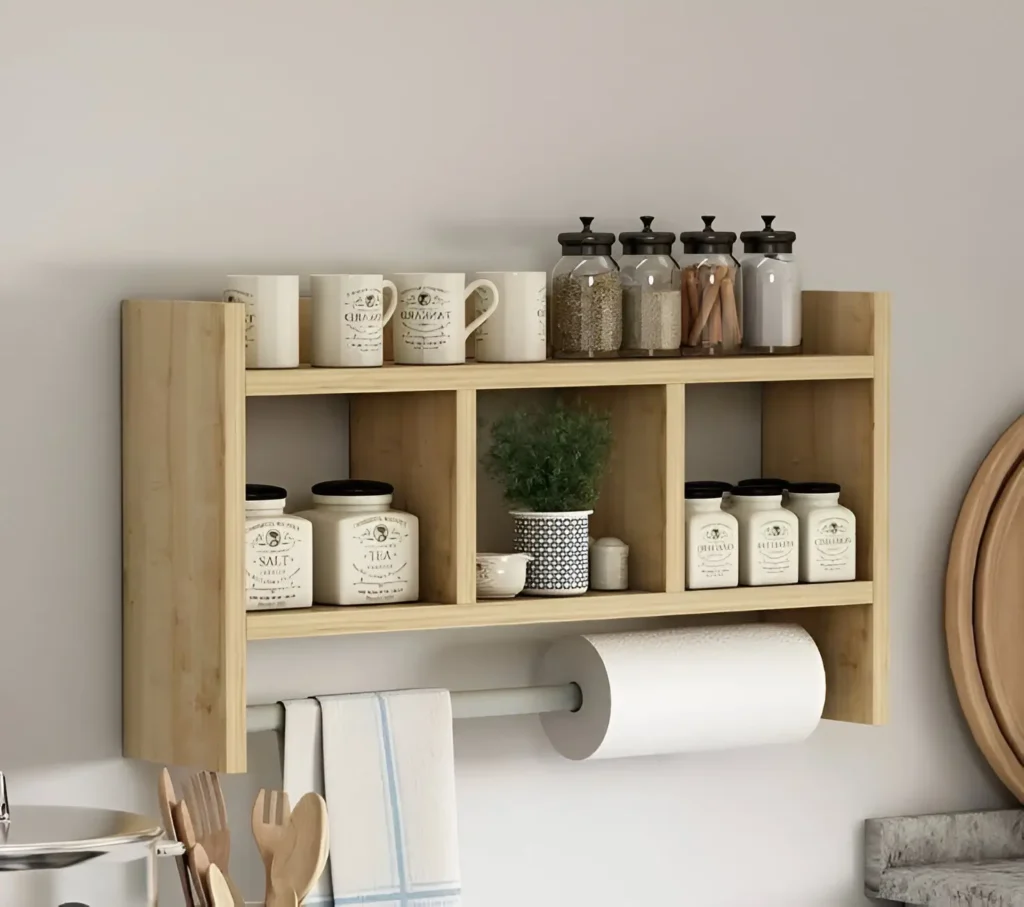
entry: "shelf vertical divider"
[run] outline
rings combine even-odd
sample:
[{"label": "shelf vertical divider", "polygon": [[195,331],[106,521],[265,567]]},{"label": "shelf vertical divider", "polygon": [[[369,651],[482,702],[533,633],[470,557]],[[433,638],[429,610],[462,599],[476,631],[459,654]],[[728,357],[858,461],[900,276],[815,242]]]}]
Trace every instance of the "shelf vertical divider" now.
[{"label": "shelf vertical divider", "polygon": [[842,485],[842,500],[857,516],[857,579],[873,581],[873,603],[839,609],[796,610],[776,613],[773,618],[789,619],[802,625],[814,637],[824,660],[827,679],[825,718],[878,725],[886,720],[888,660],[888,412],[889,302],[887,293],[805,292],[803,296],[804,352],[809,354],[874,355],[874,377],[832,381],[779,382],[764,384],[762,404],[762,474],[783,476],[793,481],[836,481]]},{"label": "shelf vertical divider", "polygon": [[427,391],[386,394],[357,394],[350,397],[349,422],[350,473],[355,477],[387,481],[395,487],[393,506],[418,516],[420,549],[419,601],[455,605],[466,593],[466,528],[459,495],[459,472],[466,469],[466,442],[460,439],[460,408],[475,407],[475,397],[469,403],[464,391]]},{"label": "shelf vertical divider", "polygon": [[455,392],[456,420],[455,524],[456,574],[456,600],[459,604],[476,602],[477,500],[477,473],[478,463],[477,440],[477,393],[475,389],[460,389]]},{"label": "shelf vertical divider", "polygon": [[246,643],[244,600],[245,375],[244,366],[244,306],[210,302],[128,300],[122,306],[123,750],[127,757],[227,772],[246,771],[245,693]]},{"label": "shelf vertical divider", "polygon": [[685,384],[670,384],[665,386],[665,479],[664,484],[665,506],[665,583],[667,592],[682,592],[685,588],[685,419]]}]

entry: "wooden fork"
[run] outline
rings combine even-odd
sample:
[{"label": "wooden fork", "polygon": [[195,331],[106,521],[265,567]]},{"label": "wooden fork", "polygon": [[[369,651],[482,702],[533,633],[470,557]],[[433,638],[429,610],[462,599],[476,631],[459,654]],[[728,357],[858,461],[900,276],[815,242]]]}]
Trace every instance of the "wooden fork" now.
[{"label": "wooden fork", "polygon": [[291,808],[288,796],[284,791],[261,789],[255,801],[252,813],[252,833],[265,868],[265,881],[267,897],[271,895],[271,871],[274,855],[284,837],[291,815]]},{"label": "wooden fork", "polygon": [[240,907],[244,907],[244,900],[229,874],[229,864],[231,845],[226,806],[219,778],[215,772],[200,772],[187,781],[185,787],[185,798],[195,821],[197,843],[202,845],[211,863],[218,867],[232,893],[234,903]]}]

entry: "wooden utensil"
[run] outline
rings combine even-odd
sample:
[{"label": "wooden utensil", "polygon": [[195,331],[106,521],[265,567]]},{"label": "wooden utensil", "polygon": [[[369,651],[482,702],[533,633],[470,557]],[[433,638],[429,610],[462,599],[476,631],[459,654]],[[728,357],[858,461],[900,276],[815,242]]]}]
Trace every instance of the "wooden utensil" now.
[{"label": "wooden utensil", "polygon": [[[158,782],[158,801],[162,820],[167,836],[176,841],[181,841],[174,818],[173,809],[178,801],[174,790],[173,783],[168,770],[164,768],[161,772]],[[184,900],[186,907],[195,907],[195,901],[193,895],[185,855],[175,857]]]},{"label": "wooden utensil", "polygon": [[276,896],[292,888],[301,903],[319,878],[327,862],[329,846],[329,834],[327,808],[324,799],[318,794],[311,792],[302,797],[293,810],[285,835],[276,848],[271,869],[271,887]]},{"label": "wooden utensil", "polygon": [[207,884],[208,877],[211,864],[207,853],[201,844],[197,844],[189,850],[188,857],[195,877],[199,883],[199,890],[207,907],[212,907]]},{"label": "wooden utensil", "polygon": [[195,896],[197,907],[209,907],[200,876],[196,868],[193,855],[197,844],[196,835],[187,803],[181,800],[173,808],[173,813],[181,842],[186,846],[186,860]]},{"label": "wooden utensil", "polygon": [[1021,657],[1021,641],[1024,637],[1024,535],[1024,463],[1018,465],[1003,488],[990,515],[982,540],[975,577],[974,626],[978,660],[988,699],[1004,737],[1020,761],[1024,764],[1024,661]]},{"label": "wooden utensil", "polygon": [[284,837],[291,815],[291,808],[288,796],[284,791],[261,789],[258,794],[252,812],[251,823],[253,836],[265,868],[266,895],[269,899],[271,892],[271,871],[274,855]]},{"label": "wooden utensil", "polygon": [[216,864],[210,864],[206,877],[207,891],[211,907],[232,907],[235,903],[230,886]]},{"label": "wooden utensil", "polygon": [[229,865],[231,842],[225,801],[219,778],[216,773],[205,771],[192,776],[185,784],[185,799],[196,825],[196,839],[204,848],[212,864],[217,865],[232,891],[234,902],[240,907],[244,907],[244,900],[230,876]]},{"label": "wooden utensil", "polygon": [[1003,782],[1020,801],[1024,803],[1024,768],[1004,736],[989,702],[978,662],[974,631],[974,599],[975,577],[979,550],[990,513],[1008,477],[1016,468],[1024,453],[1024,416],[1015,422],[996,443],[977,472],[963,503],[952,538],[946,576],[945,617],[948,657],[961,707],[976,742],[992,768]]}]

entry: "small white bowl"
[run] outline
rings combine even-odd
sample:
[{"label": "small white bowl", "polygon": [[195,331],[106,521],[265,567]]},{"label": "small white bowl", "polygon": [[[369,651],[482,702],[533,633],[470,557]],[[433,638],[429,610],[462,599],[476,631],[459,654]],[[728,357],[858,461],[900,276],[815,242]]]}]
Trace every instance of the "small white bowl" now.
[{"label": "small white bowl", "polygon": [[533,560],[533,556],[526,553],[476,553],[476,587],[478,599],[497,599],[512,598],[519,594],[525,586],[527,563]]}]

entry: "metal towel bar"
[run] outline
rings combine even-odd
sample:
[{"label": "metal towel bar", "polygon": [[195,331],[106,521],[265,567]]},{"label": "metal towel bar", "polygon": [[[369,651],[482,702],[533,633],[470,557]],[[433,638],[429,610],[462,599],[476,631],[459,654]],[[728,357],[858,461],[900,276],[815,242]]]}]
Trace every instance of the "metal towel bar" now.
[{"label": "metal towel bar", "polygon": [[[559,711],[576,711],[582,706],[582,692],[576,683],[562,685],[451,692],[453,717],[459,719],[535,714]],[[284,725],[284,707],[279,703],[247,707],[247,732],[283,731]]]}]

